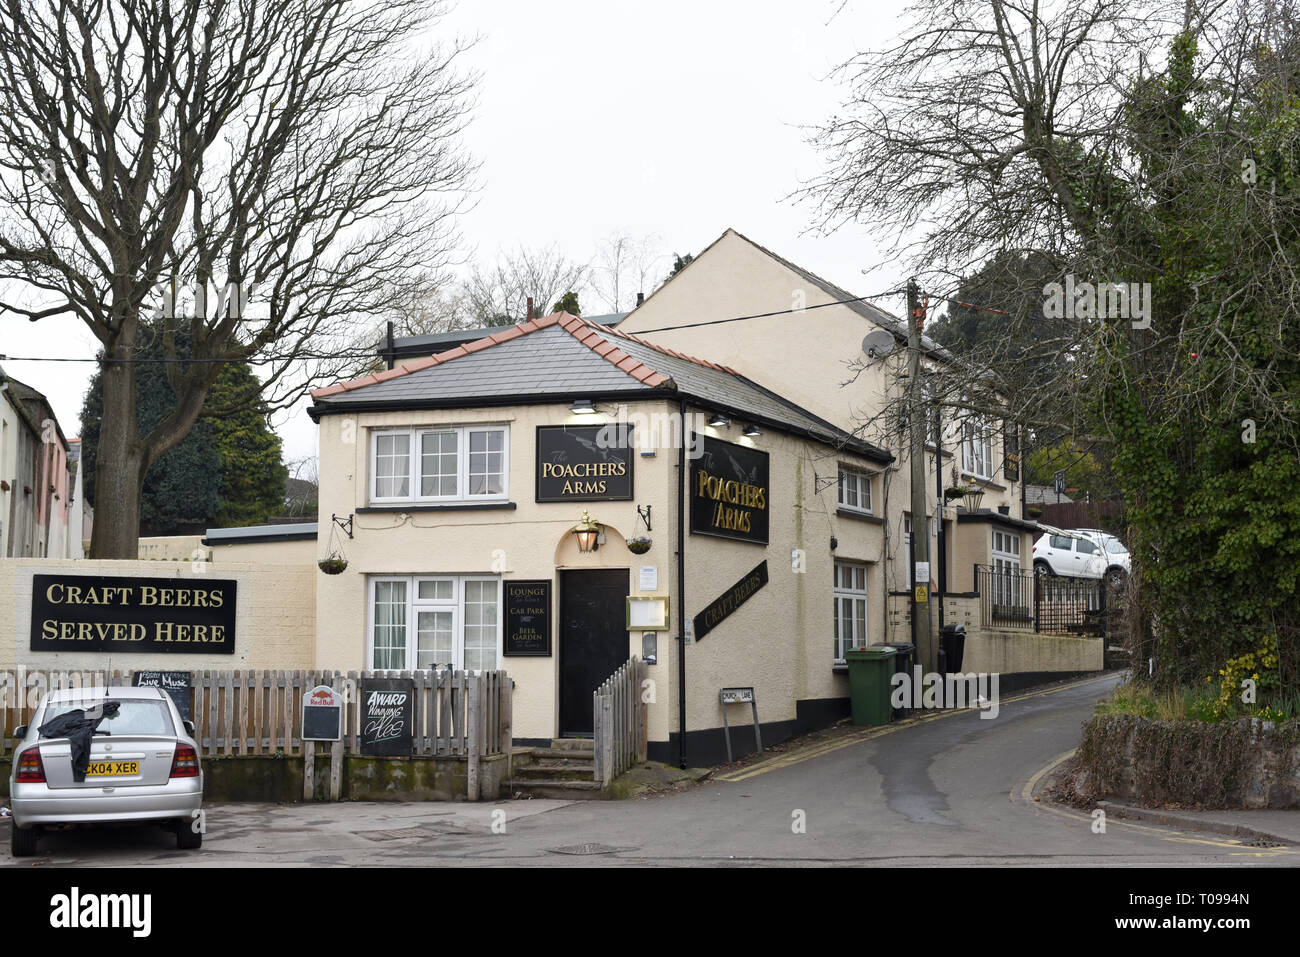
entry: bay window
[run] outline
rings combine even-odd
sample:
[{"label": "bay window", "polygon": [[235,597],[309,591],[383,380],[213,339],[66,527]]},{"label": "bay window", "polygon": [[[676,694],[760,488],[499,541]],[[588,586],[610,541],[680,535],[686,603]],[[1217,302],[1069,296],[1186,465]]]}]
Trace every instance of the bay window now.
[{"label": "bay window", "polygon": [[378,670],[414,670],[451,666],[454,670],[495,670],[500,657],[500,579],[491,577],[441,575],[404,577],[379,576],[371,580],[371,613],[369,667]]},{"label": "bay window", "polygon": [[438,503],[504,500],[508,494],[508,428],[503,426],[452,427],[375,430],[372,435],[370,502],[375,503]]}]

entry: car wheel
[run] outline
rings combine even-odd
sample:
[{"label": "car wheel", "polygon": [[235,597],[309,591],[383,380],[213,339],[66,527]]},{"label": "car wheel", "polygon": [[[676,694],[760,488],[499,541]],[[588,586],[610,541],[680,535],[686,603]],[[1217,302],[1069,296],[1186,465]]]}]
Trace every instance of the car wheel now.
[{"label": "car wheel", "polygon": [[1115,591],[1122,591],[1126,585],[1127,579],[1127,574],[1123,568],[1116,566],[1109,569],[1106,573],[1106,581],[1110,588]]},{"label": "car wheel", "polygon": [[35,827],[23,829],[11,821],[11,852],[13,857],[25,857],[34,855],[37,849],[38,831]]},{"label": "car wheel", "polygon": [[194,821],[187,819],[182,819],[176,824],[177,845],[179,849],[192,850],[201,848],[203,835],[200,831],[195,831],[193,827]]},{"label": "car wheel", "polygon": [[1034,569],[1035,573],[1039,578],[1056,577],[1049,563],[1045,560],[1040,559],[1034,562]]}]

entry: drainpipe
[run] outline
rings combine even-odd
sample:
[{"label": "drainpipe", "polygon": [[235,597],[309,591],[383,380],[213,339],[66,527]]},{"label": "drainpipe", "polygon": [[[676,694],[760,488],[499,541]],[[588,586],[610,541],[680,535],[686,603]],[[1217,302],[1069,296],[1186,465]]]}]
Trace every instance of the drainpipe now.
[{"label": "drainpipe", "polygon": [[936,593],[935,600],[937,608],[939,633],[943,634],[944,620],[943,594],[945,590],[946,582],[944,574],[946,563],[943,511],[944,500],[943,496],[942,429],[942,415],[940,409],[936,407],[935,416],[936,505],[937,527],[937,561],[936,566],[932,571],[932,584]]},{"label": "drainpipe", "polygon": [[687,435],[686,402],[684,398],[679,400],[680,432],[677,498],[677,598],[679,646],[678,663],[679,697],[679,768],[686,769],[686,688],[685,637],[684,568],[685,562],[684,555],[685,533],[684,513],[686,498],[686,453]]}]

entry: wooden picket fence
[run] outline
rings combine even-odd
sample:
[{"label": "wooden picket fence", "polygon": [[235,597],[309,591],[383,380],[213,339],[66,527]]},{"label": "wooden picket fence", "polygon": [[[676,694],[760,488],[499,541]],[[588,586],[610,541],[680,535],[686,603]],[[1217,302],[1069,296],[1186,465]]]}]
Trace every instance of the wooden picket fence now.
[{"label": "wooden picket fence", "polygon": [[643,763],[647,760],[648,732],[647,718],[648,707],[642,698],[642,687],[647,671],[645,662],[634,656],[615,671],[593,694],[594,749],[595,781],[605,787],[616,777],[631,768],[634,763]]},{"label": "wooden picket fence", "polygon": [[[363,678],[405,678],[414,682],[412,754],[464,756],[469,758],[470,796],[477,796],[478,760],[481,756],[511,752],[513,680],[503,671],[473,672],[443,670],[350,672],[319,670],[204,670],[191,672],[191,716],[197,728],[194,735],[203,756],[268,754],[303,755],[311,766],[322,747],[341,758],[344,751],[357,754],[360,729],[359,680]],[[0,757],[13,748],[12,729],[29,721],[44,691],[70,688],[130,686],[131,672],[27,670],[0,671]],[[343,738],[339,743],[301,741],[301,704],[303,695],[320,684],[340,692],[344,697]],[[331,761],[331,792],[337,797],[341,760]]]}]

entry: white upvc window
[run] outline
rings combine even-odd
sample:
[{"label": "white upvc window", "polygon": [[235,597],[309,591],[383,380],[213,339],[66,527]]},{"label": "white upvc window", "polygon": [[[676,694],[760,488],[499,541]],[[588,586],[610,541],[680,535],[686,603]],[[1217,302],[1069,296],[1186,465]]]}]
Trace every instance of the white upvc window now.
[{"label": "white upvc window", "polygon": [[448,667],[473,671],[497,669],[501,651],[501,580],[492,576],[378,576],[371,579],[368,663],[372,669],[414,670]]},{"label": "white upvc window", "polygon": [[870,474],[841,466],[838,473],[838,506],[847,510],[870,514],[872,510],[871,479]]},{"label": "white upvc window", "polygon": [[992,563],[995,574],[994,580],[995,604],[1021,605],[1021,577],[1020,534],[994,529],[992,533]]},{"label": "white upvc window", "polygon": [[991,479],[993,475],[993,447],[992,430],[980,420],[972,418],[963,423],[962,466],[964,471],[979,478]]},{"label": "white upvc window", "polygon": [[845,651],[868,645],[866,565],[861,563],[836,561],[834,565],[834,662],[838,664],[846,663]]},{"label": "white upvc window", "polygon": [[370,500],[374,504],[401,503],[437,503],[505,500],[508,496],[509,435],[507,426],[463,426],[434,428],[387,429],[372,431]]}]

